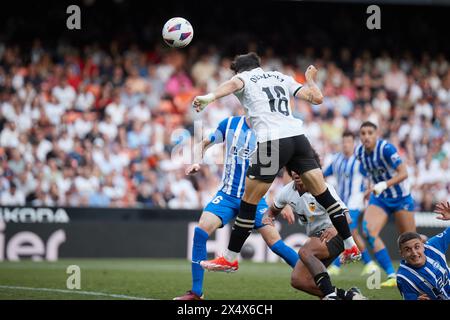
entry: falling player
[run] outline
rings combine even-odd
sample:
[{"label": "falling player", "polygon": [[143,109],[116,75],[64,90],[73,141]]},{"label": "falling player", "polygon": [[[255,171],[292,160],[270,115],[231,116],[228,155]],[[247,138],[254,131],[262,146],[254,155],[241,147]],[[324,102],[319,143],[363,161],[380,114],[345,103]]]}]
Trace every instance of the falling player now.
[{"label": "falling player", "polygon": [[212,101],[234,93],[241,102],[252,126],[256,133],[258,144],[256,153],[252,156],[251,165],[247,172],[244,194],[241,201],[239,213],[233,227],[228,248],[223,256],[210,261],[202,261],[201,265],[206,269],[214,271],[224,271],[238,267],[237,257],[243,245],[254,226],[257,205],[261,199],[267,192],[280,169],[286,166],[300,175],[304,183],[317,200],[327,211],[334,226],[344,240],[345,249],[343,255],[345,260],[356,260],[360,258],[360,253],[351,235],[348,224],[341,205],[332,195],[326,186],[322,172],[315,160],[311,145],[304,134],[303,122],[299,119],[293,117],[290,102],[290,95],[317,104],[321,103],[323,98],[322,94],[314,81],[317,71],[315,67],[309,66],[306,72],[306,85],[299,84],[293,78],[275,71],[266,72],[260,66],[260,59],[254,52],[243,55],[237,56],[230,67],[237,74],[231,79],[218,86],[214,92],[203,96],[198,96],[194,99],[193,106],[198,112],[205,108]]},{"label": "falling player", "polygon": [[[361,215],[364,210],[364,177],[365,173],[359,161],[354,155],[355,143],[355,137],[351,131],[344,131],[342,138],[342,152],[337,153],[333,158],[332,162],[324,171],[325,178],[332,175],[336,178],[337,184],[337,191],[339,196],[349,209],[350,219],[351,217],[350,229],[355,240],[362,254],[362,260],[365,265],[361,275],[371,274],[377,270],[378,266],[372,259],[358,230]],[[338,275],[340,272],[340,259],[336,259],[328,270],[330,275]]]},{"label": "falling player", "polygon": [[[238,214],[240,202],[244,191],[245,181],[244,177],[249,165],[249,158],[256,148],[256,136],[250,128],[245,116],[231,117],[221,121],[214,134],[202,141],[202,152],[214,144],[224,142],[226,146],[225,160],[221,188],[204,209],[194,233],[192,253],[192,288],[183,295],[174,300],[203,300],[203,285],[204,271],[198,263],[207,258],[206,244],[207,240],[212,233],[225,225]],[[283,242],[276,228],[270,225],[264,225],[262,221],[263,215],[268,207],[264,198],[258,204],[255,222],[255,226],[271,250],[282,258],[293,268],[298,260],[298,254]],[[195,174],[200,168],[200,164],[193,164],[187,170],[186,174]]]},{"label": "falling player", "polygon": [[399,233],[410,232],[416,232],[414,215],[413,211],[414,205],[409,189],[409,185],[407,179],[408,175],[406,166],[402,161],[395,147],[385,140],[378,138],[377,127],[374,123],[366,121],[360,126],[360,138],[362,143],[356,150],[355,154],[374,185],[366,191],[366,195],[370,196],[369,201],[369,205],[364,214],[363,225],[363,233],[367,240],[369,246],[373,249],[375,257],[388,276],[387,280],[380,285],[383,287],[396,287],[396,282],[395,271],[388,252],[380,236],[380,233],[390,217],[393,213]]}]

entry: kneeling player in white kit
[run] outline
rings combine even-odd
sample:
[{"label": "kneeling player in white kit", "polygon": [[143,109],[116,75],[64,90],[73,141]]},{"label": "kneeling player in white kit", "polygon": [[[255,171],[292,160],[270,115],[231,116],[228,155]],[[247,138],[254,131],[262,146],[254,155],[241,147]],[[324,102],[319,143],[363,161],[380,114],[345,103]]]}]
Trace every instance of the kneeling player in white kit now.
[{"label": "kneeling player in white kit", "polygon": [[360,253],[352,237],[341,205],[331,194],[326,186],[322,172],[315,160],[312,148],[305,134],[302,120],[294,117],[290,104],[290,95],[317,104],[322,102],[322,94],[314,80],[317,70],[311,65],[305,73],[306,81],[305,85],[300,84],[291,77],[275,71],[266,71],[261,68],[259,58],[255,53],[237,56],[230,67],[236,74],[233,78],[223,83],[213,92],[203,96],[197,96],[194,100],[193,105],[196,111],[202,111],[210,102],[234,93],[245,109],[246,114],[257,137],[257,150],[253,156],[247,174],[244,193],[240,205],[240,209],[232,231],[228,248],[223,257],[200,263],[203,268],[214,271],[238,270],[237,256],[254,226],[257,205],[261,199],[267,192],[281,168],[286,167],[300,175],[313,196],[326,210],[329,215],[333,225],[344,240],[344,258],[348,261],[360,259]]},{"label": "kneeling player in white kit", "polygon": [[[266,223],[274,220],[277,215],[281,212],[286,205],[290,205],[294,213],[298,216],[300,224],[305,225],[307,234],[310,238],[299,250],[300,259],[297,263],[291,275],[291,285],[297,289],[327,300],[364,300],[366,299],[357,288],[352,288],[347,291],[333,286],[331,280],[327,271],[327,267],[344,251],[344,244],[342,239],[337,233],[325,209],[316,200],[312,194],[308,192],[299,175],[292,171],[288,173],[295,180],[286,185],[276,196],[274,202],[266,214],[266,218],[262,221]],[[348,211],[345,205],[339,198],[333,186],[326,184],[333,196],[337,198],[347,215]],[[296,220],[292,212],[286,211],[287,215],[291,214],[292,216],[286,216],[287,220],[291,223]]]}]

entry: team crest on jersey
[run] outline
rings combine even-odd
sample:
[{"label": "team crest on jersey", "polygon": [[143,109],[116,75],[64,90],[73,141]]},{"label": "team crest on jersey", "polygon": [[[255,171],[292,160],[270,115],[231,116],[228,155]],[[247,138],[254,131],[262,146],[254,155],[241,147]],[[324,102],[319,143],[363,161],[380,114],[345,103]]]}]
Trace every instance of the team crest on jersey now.
[{"label": "team crest on jersey", "polygon": [[251,159],[252,155],[254,154],[256,150],[255,149],[251,150],[252,149],[242,147],[238,149],[236,146],[233,146],[231,150],[231,153],[235,156],[239,157],[239,158],[247,160],[247,159]]},{"label": "team crest on jersey", "polygon": [[309,209],[311,212],[315,212],[316,206],[317,205],[313,202],[310,202],[308,205]]},{"label": "team crest on jersey", "polygon": [[386,172],[387,171],[383,168],[378,168],[376,169],[372,169],[368,170],[372,176],[381,176],[385,174]]}]

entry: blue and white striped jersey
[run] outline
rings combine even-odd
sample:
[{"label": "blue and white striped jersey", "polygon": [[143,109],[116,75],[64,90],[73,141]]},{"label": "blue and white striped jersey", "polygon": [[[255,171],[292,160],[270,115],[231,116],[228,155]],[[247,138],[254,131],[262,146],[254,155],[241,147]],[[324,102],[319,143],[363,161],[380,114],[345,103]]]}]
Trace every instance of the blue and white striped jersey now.
[{"label": "blue and white striped jersey", "polygon": [[446,262],[446,258],[445,254],[450,243],[450,227],[443,232],[433,237],[425,244],[425,251],[426,261],[425,265],[419,268],[415,268],[408,265],[405,261],[401,261],[397,274],[397,285],[402,295],[405,300],[416,300],[421,295],[426,294],[430,299],[437,300],[450,300],[450,283],[449,276],[450,270]]},{"label": "blue and white striped jersey", "polygon": [[337,182],[337,191],[339,196],[350,210],[362,210],[364,207],[364,177],[366,174],[358,159],[353,155],[348,158],[342,153],[337,153],[333,158],[332,162],[324,171],[325,178],[334,174]]},{"label": "blue and white striped jersey", "polygon": [[[396,169],[402,162],[402,161],[395,147],[387,141],[379,138],[373,151],[369,153],[362,144],[357,147],[355,154],[357,158],[361,163],[364,170],[370,178],[373,184],[374,184],[391,179],[396,173]],[[410,195],[410,187],[407,179],[400,183],[392,186],[384,191],[379,197],[381,198],[398,199]]]},{"label": "blue and white striped jersey", "polygon": [[222,175],[222,182],[221,191],[229,195],[239,198],[243,196],[245,184],[245,175],[250,163],[250,158],[256,150],[257,145],[257,141],[255,133],[249,126],[245,120],[245,116],[230,117],[220,122],[214,134],[209,139],[215,143],[226,142],[226,150],[223,174]]}]

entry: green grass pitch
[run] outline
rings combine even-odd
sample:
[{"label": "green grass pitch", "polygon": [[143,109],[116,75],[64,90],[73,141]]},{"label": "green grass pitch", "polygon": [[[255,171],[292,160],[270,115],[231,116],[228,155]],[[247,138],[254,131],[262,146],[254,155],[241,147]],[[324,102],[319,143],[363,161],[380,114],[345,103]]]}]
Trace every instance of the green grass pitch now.
[{"label": "green grass pitch", "polygon": [[[191,283],[190,270],[190,263],[186,260],[178,259],[79,259],[69,260],[63,259],[57,262],[34,262],[30,261],[16,262],[0,262],[0,299],[127,299],[138,298],[170,300],[174,297],[183,293],[190,288]],[[293,289],[290,285],[290,267],[283,263],[262,263],[242,262],[238,272],[232,274],[205,272],[204,290],[206,299],[222,300],[250,300],[254,299],[271,300],[295,300],[318,299]],[[333,278],[334,283],[338,286],[345,288],[357,285],[369,299],[393,300],[401,298],[397,288],[385,288],[369,290],[366,285],[367,278],[360,276],[363,264],[355,263],[344,266],[341,275]],[[69,276],[66,272],[69,265],[79,265],[81,272],[81,288],[77,290],[71,290],[67,289],[66,283]]]}]

